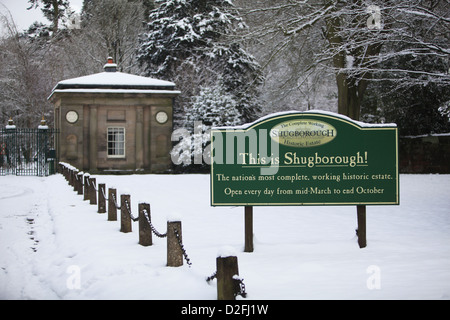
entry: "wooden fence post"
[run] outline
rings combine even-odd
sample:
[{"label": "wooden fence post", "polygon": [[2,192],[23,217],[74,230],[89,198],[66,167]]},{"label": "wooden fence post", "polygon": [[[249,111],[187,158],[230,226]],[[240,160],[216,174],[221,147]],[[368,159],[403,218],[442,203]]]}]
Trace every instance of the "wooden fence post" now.
[{"label": "wooden fence post", "polygon": [[89,179],[90,175],[89,174],[85,174],[84,177],[84,195],[83,200],[89,200]]},{"label": "wooden fence post", "polygon": [[138,208],[139,206],[139,244],[143,246],[151,246],[152,244],[152,231],[148,221],[147,220],[147,216],[149,221],[150,221],[150,204],[144,203],[139,203]]},{"label": "wooden fence post", "polygon": [[77,176],[77,192],[78,190],[77,194],[79,195],[82,195],[83,193],[83,172],[79,172]]},{"label": "wooden fence post", "polygon": [[96,189],[96,178],[89,178],[89,197],[90,203],[91,205],[95,205],[97,204]]},{"label": "wooden fence post", "polygon": [[75,169],[74,171],[73,169],[73,191],[76,191],[78,194],[78,176],[79,170]]},{"label": "wooden fence post", "polygon": [[[124,233],[131,232],[132,232],[132,226],[131,217],[128,211],[128,208],[131,208],[130,195],[121,195],[121,227],[120,231]],[[126,203],[127,201],[128,205],[127,207]]]},{"label": "wooden fence post", "polygon": [[[167,266],[172,267],[178,267],[183,265],[183,253],[179,241],[182,241],[181,221],[168,221],[167,224]],[[176,235],[175,230],[177,231],[180,240],[178,240]]]},{"label": "wooden fence post", "polygon": [[217,270],[216,276],[217,278],[217,292],[218,300],[235,300],[236,292],[238,293],[237,282],[234,278],[235,274],[237,276],[239,275],[238,266],[238,261],[236,256],[230,256],[224,257],[220,256],[216,258]]},{"label": "wooden fence post", "polygon": [[98,213],[105,213],[106,211],[106,204],[105,193],[106,185],[104,184],[98,184]]},{"label": "wooden fence post", "polygon": [[116,189],[114,188],[109,188],[108,191],[108,221],[117,221],[117,205],[116,207],[117,198]]},{"label": "wooden fence post", "polygon": [[69,169],[69,185],[73,187],[74,183],[74,171],[71,169]]}]

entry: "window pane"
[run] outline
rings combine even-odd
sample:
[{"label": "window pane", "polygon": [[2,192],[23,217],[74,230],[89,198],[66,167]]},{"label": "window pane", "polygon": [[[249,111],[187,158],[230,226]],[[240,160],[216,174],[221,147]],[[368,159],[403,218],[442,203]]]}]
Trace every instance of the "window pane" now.
[{"label": "window pane", "polygon": [[107,139],[107,148],[108,156],[114,156],[121,157],[125,156],[125,128],[108,128]]}]

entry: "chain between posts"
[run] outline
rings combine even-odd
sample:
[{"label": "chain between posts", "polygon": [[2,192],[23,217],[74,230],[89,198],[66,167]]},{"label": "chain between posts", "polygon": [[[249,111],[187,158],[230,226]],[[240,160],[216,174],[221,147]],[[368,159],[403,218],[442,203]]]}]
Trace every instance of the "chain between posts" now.
[{"label": "chain between posts", "polygon": [[144,215],[147,221],[150,226],[152,231],[157,237],[162,238],[163,238],[167,237],[167,233],[163,234],[159,233],[153,225],[150,220],[150,218],[146,209],[143,209]]},{"label": "chain between posts", "polygon": [[127,200],[123,201],[125,202],[125,205],[127,210],[130,217],[133,221],[138,221],[139,218],[138,217],[134,217],[131,211],[130,205],[129,204]]},{"label": "chain between posts", "polygon": [[[244,279],[239,277],[238,275],[234,275],[233,278],[234,283],[235,281],[235,291],[234,295],[235,297],[239,295],[243,297],[244,298],[246,298],[247,295],[245,286],[244,281]],[[206,278],[206,280],[208,283],[208,284],[212,281],[217,278],[217,271],[215,271],[212,275]]]},{"label": "chain between posts", "polygon": [[[191,267],[192,263],[190,260],[182,242],[179,232],[176,228],[173,228],[175,236],[182,252],[184,258],[187,264]],[[144,209],[143,212],[146,219],[152,231],[157,237],[162,238],[167,237],[167,232],[164,234],[158,232],[151,222],[150,216],[146,209]],[[95,184],[92,184],[89,178],[86,180],[87,186],[92,188],[97,192],[101,191],[103,196],[106,201],[109,201],[109,199],[106,195],[103,188],[98,189]],[[129,201],[125,199],[124,201],[125,207],[132,221],[138,221],[140,217],[134,217],[131,210]],[[116,197],[113,192],[111,194],[114,205],[120,211],[123,205],[122,203],[120,207],[117,203]],[[75,176],[75,179],[78,180],[78,176]]]},{"label": "chain between posts", "polygon": [[216,278],[217,278],[217,271],[215,271],[212,275],[206,278],[206,280],[208,283]]},{"label": "chain between posts", "polygon": [[[186,262],[189,266],[189,268],[192,264],[183,245],[178,231],[175,227],[174,229],[174,233],[180,247],[183,255],[186,261]],[[146,209],[143,209],[143,212],[146,219],[152,231],[156,236],[160,238],[164,238],[167,237],[167,232],[164,234],[162,234],[156,230],[156,229],[151,222],[150,217]]]},{"label": "chain between posts", "polygon": [[[183,245],[178,231],[175,227],[174,229],[174,233],[179,245],[186,262],[189,266],[189,268],[192,264]],[[167,232],[164,234],[162,234],[156,230],[156,229],[151,222],[150,217],[146,209],[144,207],[143,212],[145,217],[152,231],[156,236],[160,238],[164,238],[167,237]]]},{"label": "chain between posts", "polygon": [[235,297],[239,295],[243,297],[244,298],[246,298],[247,294],[245,290],[245,285],[243,281],[245,279],[238,277],[240,276],[235,275],[234,277],[233,275],[233,280],[235,281],[236,287]]},{"label": "chain between posts", "polygon": [[109,199],[110,198],[106,197],[105,191],[106,187],[105,189],[101,189],[103,197],[104,197],[105,201],[109,201]]},{"label": "chain between posts", "polygon": [[118,205],[114,194],[113,193],[111,194],[113,198],[114,204],[117,210],[119,210],[122,208],[119,206]]},{"label": "chain between posts", "polygon": [[182,252],[187,264],[189,265],[189,268],[192,264],[183,245],[181,240],[177,229],[175,228],[174,227],[174,232],[180,246]]}]

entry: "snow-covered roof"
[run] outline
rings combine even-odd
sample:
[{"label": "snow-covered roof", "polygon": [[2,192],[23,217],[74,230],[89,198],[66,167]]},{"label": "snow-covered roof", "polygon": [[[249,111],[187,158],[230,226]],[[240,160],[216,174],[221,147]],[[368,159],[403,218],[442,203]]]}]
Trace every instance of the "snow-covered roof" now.
[{"label": "snow-covered roof", "polygon": [[116,64],[110,63],[105,65],[105,72],[60,81],[53,89],[49,99],[52,97],[55,92],[66,92],[89,93],[166,93],[170,93],[179,94],[179,91],[174,91],[175,83],[168,81],[119,72],[116,71]]},{"label": "snow-covered roof", "polygon": [[67,93],[103,93],[114,94],[114,93],[118,94],[122,93],[135,94],[140,94],[138,93],[145,94],[179,94],[182,92],[178,90],[167,90],[147,89],[149,90],[143,89],[90,89],[82,88],[80,89],[55,89],[52,94],[55,93],[62,93],[60,92]]},{"label": "snow-covered roof", "polygon": [[95,74],[61,81],[56,85],[55,89],[67,89],[84,88],[88,89],[103,88],[126,88],[141,89],[158,89],[174,87],[174,83],[167,81],[144,77],[120,72],[103,72]]}]

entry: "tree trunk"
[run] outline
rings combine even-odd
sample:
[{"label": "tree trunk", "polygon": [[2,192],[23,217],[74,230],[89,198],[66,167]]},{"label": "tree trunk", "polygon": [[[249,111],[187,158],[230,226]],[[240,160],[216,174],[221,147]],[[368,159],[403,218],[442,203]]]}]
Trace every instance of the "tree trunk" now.
[{"label": "tree trunk", "polygon": [[352,79],[349,79],[347,75],[338,73],[336,76],[337,85],[338,89],[338,113],[345,115],[355,120],[359,120],[360,116],[360,109],[362,96],[363,92],[360,93],[360,89],[362,89],[362,84],[357,84],[353,83]]},{"label": "tree trunk", "polygon": [[53,32],[53,36],[56,36],[59,26],[59,14],[60,16],[59,9],[59,5],[57,0],[53,0],[52,3],[53,8],[54,12],[53,19],[53,27],[52,25]]},{"label": "tree trunk", "polygon": [[[338,33],[341,27],[341,20],[337,17],[327,20],[327,38],[334,51],[333,61],[333,65],[336,71],[336,78],[338,90],[338,113],[348,116],[355,120],[360,120],[360,111],[362,98],[367,87],[369,79],[371,75],[364,72],[359,72],[355,69],[350,76],[349,70],[344,71],[347,67],[347,54],[344,50],[347,39],[343,39]],[[376,42],[367,45],[364,49],[360,48],[355,49],[351,53],[354,65],[363,65],[370,57],[378,55],[381,49],[381,44]],[[358,43],[360,41],[354,41]]]}]

